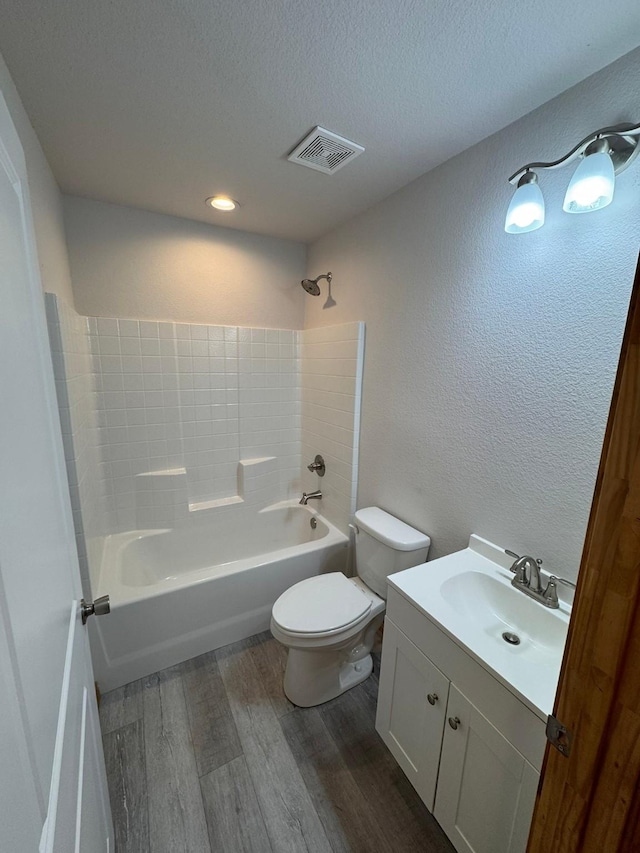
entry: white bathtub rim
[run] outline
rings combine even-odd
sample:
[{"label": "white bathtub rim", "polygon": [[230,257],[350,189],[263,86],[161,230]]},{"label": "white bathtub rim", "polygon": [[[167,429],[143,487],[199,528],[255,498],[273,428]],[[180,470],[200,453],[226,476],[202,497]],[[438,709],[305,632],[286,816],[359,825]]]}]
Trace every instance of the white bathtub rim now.
[{"label": "white bathtub rim", "polygon": [[[145,537],[170,532],[172,528],[129,531],[124,533],[112,534],[106,538],[100,575],[96,596],[109,594],[112,608],[126,606],[127,604],[168,594],[178,588],[192,588],[211,580],[212,576],[219,578],[253,569],[258,569],[298,555],[300,556],[340,544],[347,546],[350,539],[318,512],[309,511],[310,515],[319,519],[327,528],[327,533],[318,539],[242,559],[195,569],[182,575],[145,585],[130,585],[122,583],[117,575],[120,553],[129,543]],[[297,505],[297,501],[285,501],[265,508],[261,512]]]},{"label": "white bathtub rim", "polygon": [[[178,588],[190,588],[211,580],[213,571],[216,578],[242,573],[248,570],[261,568],[295,556],[311,553],[331,545],[341,544],[348,545],[348,537],[338,531],[336,538],[332,537],[330,533],[320,539],[307,543],[294,545],[287,548],[269,552],[262,555],[196,569],[183,575],[165,579],[152,584],[136,586],[124,584],[117,578],[112,576],[108,581],[106,573],[102,572],[98,595],[109,594],[112,608],[134,602],[167,594]],[[108,544],[105,553],[105,559],[110,551]],[[125,543],[120,543],[115,547],[124,547]],[[153,533],[161,532],[155,529]],[[119,536],[125,534],[113,534]]]}]

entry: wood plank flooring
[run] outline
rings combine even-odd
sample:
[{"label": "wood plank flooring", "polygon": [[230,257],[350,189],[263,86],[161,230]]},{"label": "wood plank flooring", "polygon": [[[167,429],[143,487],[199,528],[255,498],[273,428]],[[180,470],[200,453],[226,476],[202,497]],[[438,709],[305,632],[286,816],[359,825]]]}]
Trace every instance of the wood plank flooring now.
[{"label": "wood plank flooring", "polygon": [[378,660],[373,675],[361,685],[318,708],[302,709],[291,705],[281,690],[287,651],[266,632],[163,671],[104,695],[100,709],[117,853],[375,853],[453,853],[453,849],[374,730]]}]

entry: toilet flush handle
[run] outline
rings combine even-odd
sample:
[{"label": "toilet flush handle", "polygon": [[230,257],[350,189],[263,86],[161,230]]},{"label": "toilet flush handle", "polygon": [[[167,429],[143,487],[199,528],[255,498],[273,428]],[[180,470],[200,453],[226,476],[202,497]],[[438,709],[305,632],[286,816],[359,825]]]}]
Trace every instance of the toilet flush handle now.
[{"label": "toilet flush handle", "polygon": [[352,523],[349,523],[348,526],[350,529],[354,531],[357,536],[360,532],[358,526]]}]

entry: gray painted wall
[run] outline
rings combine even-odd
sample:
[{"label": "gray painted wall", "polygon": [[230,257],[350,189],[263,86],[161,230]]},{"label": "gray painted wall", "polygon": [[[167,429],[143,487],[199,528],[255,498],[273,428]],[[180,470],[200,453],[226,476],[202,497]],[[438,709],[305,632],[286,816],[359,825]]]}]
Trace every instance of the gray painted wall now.
[{"label": "gray painted wall", "polygon": [[640,54],[637,50],[495,135],[429,173],[311,246],[309,274],[333,271],[334,308],[323,310],[324,296],[306,299],[306,327],[360,320],[367,323],[358,507],[377,504],[433,536],[432,558],[464,547],[471,531],[518,552],[543,557],[546,567],[574,578],[577,573],[640,241],[640,160],[619,178],[611,207],[582,217],[564,214],[560,208],[572,167],[540,176],[548,212],[544,229],[525,235],[506,235],[502,227],[511,192],[506,178],[527,161],[558,158],[590,131],[620,121],[640,121]]},{"label": "gray painted wall", "polygon": [[300,243],[210,225],[176,217],[65,195],[64,208],[76,310],[84,315],[222,325],[298,329],[303,326],[304,294],[299,284],[306,267],[306,247]]}]

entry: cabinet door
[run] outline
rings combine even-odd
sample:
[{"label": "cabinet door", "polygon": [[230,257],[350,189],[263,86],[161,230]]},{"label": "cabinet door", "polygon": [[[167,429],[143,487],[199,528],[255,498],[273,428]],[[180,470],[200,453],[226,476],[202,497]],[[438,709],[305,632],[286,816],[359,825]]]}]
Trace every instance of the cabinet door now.
[{"label": "cabinet door", "polygon": [[385,626],[376,722],[377,730],[429,810],[433,811],[434,800],[449,687],[449,681],[388,618]]},{"label": "cabinet door", "polygon": [[539,775],[524,758],[455,687],[451,684],[434,815],[459,853],[525,853]]}]

